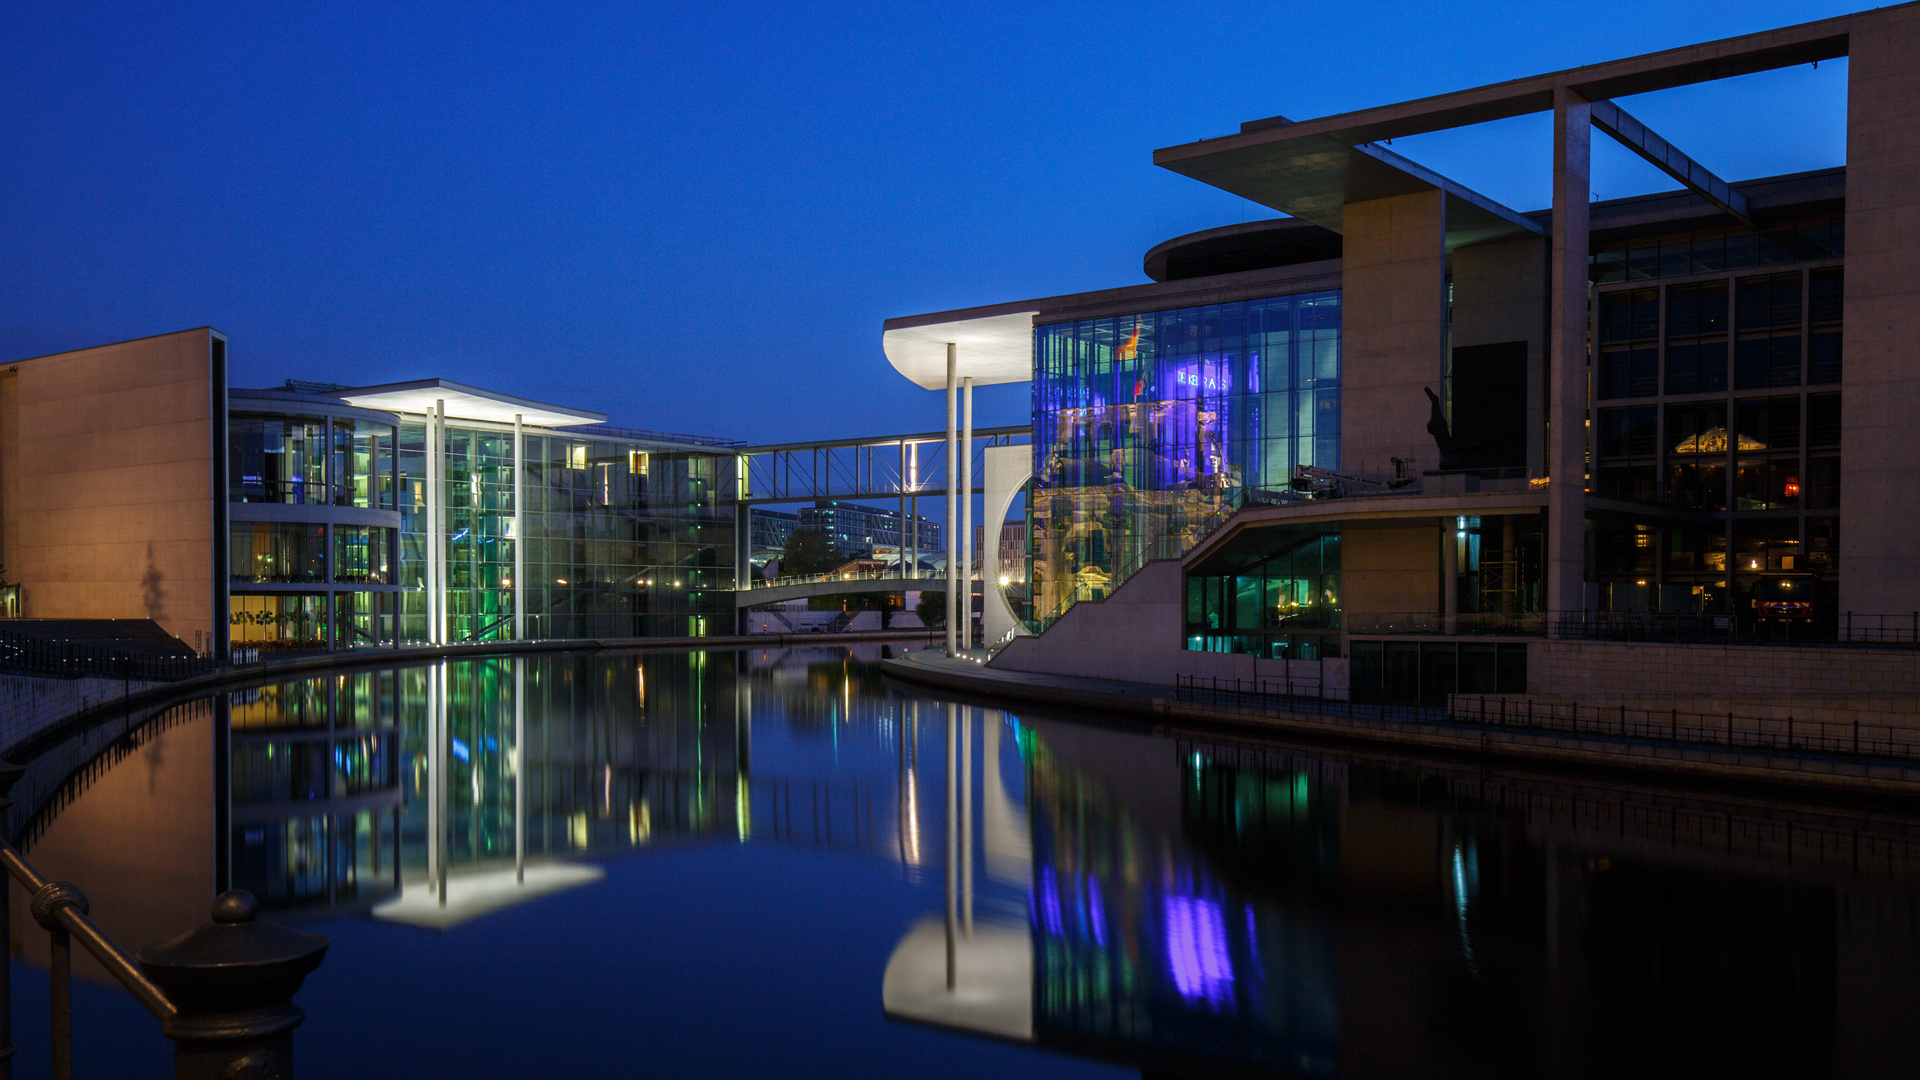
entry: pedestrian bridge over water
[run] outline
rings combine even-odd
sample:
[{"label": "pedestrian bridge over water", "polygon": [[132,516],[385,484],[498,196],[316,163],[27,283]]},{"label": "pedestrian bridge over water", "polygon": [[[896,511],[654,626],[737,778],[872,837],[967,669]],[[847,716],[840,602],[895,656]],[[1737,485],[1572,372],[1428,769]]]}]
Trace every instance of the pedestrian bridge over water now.
[{"label": "pedestrian bridge over water", "polygon": [[[917,575],[902,575],[898,570],[888,569],[879,571],[834,573],[781,577],[733,592],[736,608],[750,608],[817,596],[872,592],[880,593],[946,589],[945,574],[923,571]],[[976,572],[971,579],[977,583],[981,576]]]}]

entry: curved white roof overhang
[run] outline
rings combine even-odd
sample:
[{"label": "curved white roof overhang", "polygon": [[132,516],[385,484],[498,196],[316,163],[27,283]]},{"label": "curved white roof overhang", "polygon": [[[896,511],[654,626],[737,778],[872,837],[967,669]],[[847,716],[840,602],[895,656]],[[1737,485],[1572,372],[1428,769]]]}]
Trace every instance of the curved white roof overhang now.
[{"label": "curved white roof overhang", "polygon": [[907,379],[927,389],[943,389],[946,385],[947,344],[956,345],[956,378],[971,378],[975,386],[1030,381],[1032,370],[1033,324],[1035,312],[1029,311],[903,327],[890,327],[883,331],[883,348],[890,363]]}]

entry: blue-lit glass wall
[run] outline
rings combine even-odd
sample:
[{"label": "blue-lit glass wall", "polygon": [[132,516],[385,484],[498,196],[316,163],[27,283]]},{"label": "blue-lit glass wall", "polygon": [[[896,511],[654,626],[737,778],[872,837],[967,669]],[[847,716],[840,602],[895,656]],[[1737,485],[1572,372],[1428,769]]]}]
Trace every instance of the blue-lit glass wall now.
[{"label": "blue-lit glass wall", "polygon": [[1034,393],[1034,611],[1042,617],[1078,599],[1094,599],[1146,558],[1171,553],[1183,534],[1225,507],[1286,487],[1296,465],[1339,467],[1340,293],[1327,291],[1036,327]]}]

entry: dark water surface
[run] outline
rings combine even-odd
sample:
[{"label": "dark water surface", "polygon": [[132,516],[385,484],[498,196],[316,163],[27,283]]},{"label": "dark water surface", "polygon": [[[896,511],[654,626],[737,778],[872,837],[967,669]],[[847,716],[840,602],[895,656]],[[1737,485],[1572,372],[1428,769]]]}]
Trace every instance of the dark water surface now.
[{"label": "dark water surface", "polygon": [[[452,662],[271,685],[182,708],[116,741],[99,734],[50,751],[22,786],[45,807],[13,821],[29,860],[87,890],[95,918],[131,950],[196,925],[220,884],[253,890],[275,919],[324,932],[334,945],[298,999],[310,1016],[295,1038],[302,1076],[1093,1076],[1893,1076],[1920,1073],[1920,814],[1909,808],[1823,805],[1286,745],[1189,731],[1127,729],[1054,714],[963,707],[882,686],[875,648],[545,657]],[[82,1075],[166,1075],[169,1051],[154,1022],[115,988],[78,987],[77,1063]],[[23,1077],[45,1071],[45,940],[15,899],[16,1019]],[[962,754],[967,871],[953,876],[960,967],[957,993],[944,988],[950,736]],[[445,866],[447,906],[429,889]]]}]

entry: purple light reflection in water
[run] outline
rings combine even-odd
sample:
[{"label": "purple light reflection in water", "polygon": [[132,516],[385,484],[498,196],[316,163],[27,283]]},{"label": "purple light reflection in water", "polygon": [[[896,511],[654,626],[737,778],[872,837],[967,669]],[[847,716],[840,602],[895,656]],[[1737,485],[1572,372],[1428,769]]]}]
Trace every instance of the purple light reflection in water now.
[{"label": "purple light reflection in water", "polygon": [[1088,907],[1091,929],[1095,943],[1104,949],[1108,943],[1102,898],[1098,879],[1090,875],[1087,879]]},{"label": "purple light reflection in water", "polygon": [[1163,910],[1167,952],[1177,991],[1188,1001],[1203,1001],[1219,1010],[1232,1007],[1234,975],[1228,952],[1222,911],[1217,903],[1197,898],[1169,895],[1164,898]]},{"label": "purple light reflection in water", "polygon": [[1057,936],[1063,934],[1063,923],[1055,875],[1051,867],[1042,871],[1040,885],[1040,905],[1044,918],[1044,925],[1047,932]]}]

